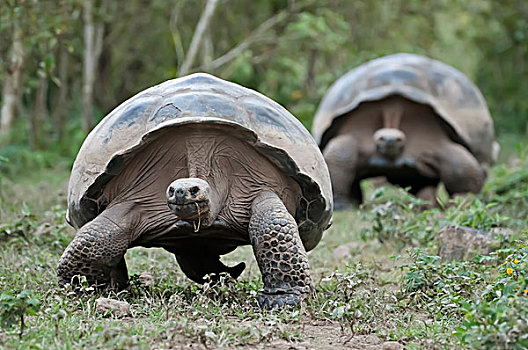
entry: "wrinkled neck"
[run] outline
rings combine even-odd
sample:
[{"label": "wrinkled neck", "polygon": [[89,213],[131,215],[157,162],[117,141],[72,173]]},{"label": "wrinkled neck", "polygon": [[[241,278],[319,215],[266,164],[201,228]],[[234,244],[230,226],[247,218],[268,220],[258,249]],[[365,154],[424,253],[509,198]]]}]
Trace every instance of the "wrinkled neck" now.
[{"label": "wrinkled neck", "polygon": [[218,217],[218,215],[223,207],[226,200],[227,194],[221,193],[220,192],[216,190],[216,186],[213,185],[215,184],[210,184],[211,188],[210,201],[210,210],[208,215],[209,219],[207,225],[208,226],[212,224]]},{"label": "wrinkled neck", "polygon": [[393,102],[385,106],[382,112],[383,128],[399,129],[404,112],[404,108],[400,102],[396,101],[391,101]]},{"label": "wrinkled neck", "polygon": [[225,136],[218,131],[208,130],[206,133],[199,130],[193,130],[188,133],[186,139],[187,166],[190,178],[198,178],[207,182],[211,188],[210,199],[210,217],[214,221],[225,204],[228,195],[229,187],[230,167],[224,161],[229,153],[222,154],[223,147],[223,143]]},{"label": "wrinkled neck", "polygon": [[211,145],[210,144],[212,140],[206,135],[196,135],[193,133],[187,138],[185,143],[187,156],[187,165],[189,176],[189,178],[199,178],[208,182],[208,181],[211,176],[211,166],[213,154]]}]

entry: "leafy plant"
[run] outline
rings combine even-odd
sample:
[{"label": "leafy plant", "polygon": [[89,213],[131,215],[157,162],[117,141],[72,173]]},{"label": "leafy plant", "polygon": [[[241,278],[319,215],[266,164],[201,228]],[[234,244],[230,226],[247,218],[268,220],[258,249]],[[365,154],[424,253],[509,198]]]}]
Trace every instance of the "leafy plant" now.
[{"label": "leafy plant", "polygon": [[453,262],[442,262],[438,256],[429,255],[418,247],[409,252],[412,262],[401,265],[402,273],[402,289],[400,295],[401,305],[413,305],[426,308],[433,314],[449,315],[453,316],[459,314],[461,303],[474,295],[477,286],[485,283],[485,273],[489,266],[481,265],[475,261]]},{"label": "leafy plant", "polygon": [[11,237],[15,237],[19,236],[22,237],[29,238],[29,234],[32,233],[37,226],[38,225],[36,217],[32,214],[27,206],[23,206],[22,215],[17,218],[13,223],[8,223],[0,224],[0,240],[5,240]]},{"label": "leafy plant", "polygon": [[465,313],[462,325],[455,330],[454,335],[460,338],[463,343],[475,348],[485,347],[489,348],[522,349],[528,347],[528,235],[524,231],[524,238],[513,247],[499,251],[497,255],[502,256],[506,255],[503,263],[498,268],[498,274],[496,278],[482,289],[480,296],[464,301],[462,306]]},{"label": "leafy plant", "polygon": [[12,292],[5,292],[0,295],[0,319],[2,328],[10,328],[19,322],[20,326],[20,331],[19,336],[22,337],[25,326],[24,317],[28,315],[36,315],[36,313],[40,307],[40,301],[32,290],[22,290],[20,293],[16,294]]},{"label": "leafy plant", "polygon": [[498,203],[484,203],[479,198],[465,197],[466,198],[457,197],[452,202],[456,204],[448,208],[446,215],[446,221],[453,224],[464,226],[487,231],[494,227],[500,226],[504,222],[508,221],[510,217],[503,216],[498,212],[491,213],[490,210],[498,205]]},{"label": "leafy plant", "polygon": [[368,325],[385,307],[384,301],[387,297],[383,290],[377,289],[373,287],[374,281],[369,269],[360,263],[355,264],[349,264],[344,267],[331,273],[323,278],[317,287],[318,291],[315,299],[308,303],[307,307],[309,312],[323,319],[332,319],[338,321],[342,330],[348,328],[354,334],[369,334],[373,329]]},{"label": "leafy plant", "polygon": [[483,300],[477,300],[474,302],[465,302],[462,304],[465,314],[463,324],[454,330],[453,335],[459,338],[463,344],[475,349],[489,348],[512,349],[526,349],[528,346],[528,325],[525,311],[528,307],[528,298],[522,297],[503,296],[491,302]]},{"label": "leafy plant", "polygon": [[382,243],[396,244],[399,249],[409,245],[414,246],[423,245],[427,245],[433,242],[436,223],[433,219],[440,213],[438,209],[423,210],[424,206],[427,202],[410,194],[405,189],[383,186],[374,190],[372,197],[368,203],[363,207],[367,210],[364,215],[366,220],[372,223],[370,227],[362,230],[361,234],[363,239],[377,238]]}]

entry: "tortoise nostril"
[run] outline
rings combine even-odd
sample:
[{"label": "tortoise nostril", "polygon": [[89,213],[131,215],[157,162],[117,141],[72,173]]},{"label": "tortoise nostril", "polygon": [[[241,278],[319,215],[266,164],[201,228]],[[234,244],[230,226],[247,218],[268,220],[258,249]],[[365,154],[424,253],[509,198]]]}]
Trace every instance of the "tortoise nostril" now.
[{"label": "tortoise nostril", "polygon": [[190,190],[189,189],[191,195],[193,196],[197,194],[199,191],[199,187],[197,186],[192,187]]}]

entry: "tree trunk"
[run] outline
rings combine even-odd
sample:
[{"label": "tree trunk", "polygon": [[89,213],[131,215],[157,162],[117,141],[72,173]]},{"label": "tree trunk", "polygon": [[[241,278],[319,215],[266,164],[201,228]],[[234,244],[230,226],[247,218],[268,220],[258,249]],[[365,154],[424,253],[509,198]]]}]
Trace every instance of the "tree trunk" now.
[{"label": "tree trunk", "polygon": [[[235,59],[254,44],[258,42],[262,42],[268,36],[268,31],[278,24],[284,22],[288,17],[288,13],[284,12],[279,12],[262,23],[241,42],[226,53],[215,59],[206,66],[199,68],[209,71],[213,71],[221,67],[231,61]],[[278,41],[273,40],[276,46],[277,42]]]},{"label": "tree trunk", "polygon": [[13,41],[11,49],[11,61],[8,65],[2,91],[2,103],[0,119],[0,134],[4,135],[9,133],[17,113],[17,109],[20,105],[20,101],[22,88],[22,84],[24,60],[24,55],[23,46],[20,28],[15,24],[13,35]]},{"label": "tree trunk", "polygon": [[202,66],[206,66],[210,65],[214,58],[214,49],[212,37],[211,28],[208,28],[204,35],[204,39],[203,39],[201,60],[200,65]]},{"label": "tree trunk", "polygon": [[170,20],[170,24],[169,24],[175,50],[177,62],[180,67],[185,58],[185,55],[180,32],[178,29],[178,22],[180,18],[181,10],[185,4],[186,1],[180,0],[182,1],[176,1],[172,9]]},{"label": "tree trunk", "polygon": [[65,124],[65,114],[68,107],[67,96],[68,98],[68,77],[69,55],[67,47],[63,44],[60,51],[59,64],[58,70],[59,68],[58,77],[60,82],[59,93],[56,103],[56,107],[53,114],[54,118],[54,122],[56,134],[56,138],[58,142],[62,142],[63,140]]},{"label": "tree trunk", "polygon": [[95,124],[93,113],[93,94],[97,68],[97,63],[102,50],[104,29],[103,22],[94,22],[94,0],[84,0],[84,12],[83,16],[84,20],[84,40],[85,46],[83,68],[83,128],[87,133],[92,129]]},{"label": "tree trunk", "polygon": [[201,45],[202,39],[210,23],[216,7],[218,0],[208,0],[205,8],[196,27],[188,52],[183,63],[179,70],[178,75],[181,76],[185,75],[189,73],[194,63],[196,56]]},{"label": "tree trunk", "polygon": [[29,114],[28,121],[29,144],[32,149],[39,149],[41,146],[40,141],[41,131],[40,133],[41,127],[44,123],[47,113],[47,109],[46,102],[48,87],[48,80],[47,76],[39,76],[39,82],[36,93],[35,100],[34,108],[34,112]]},{"label": "tree trunk", "polygon": [[315,78],[316,74],[315,69],[317,59],[319,55],[319,51],[317,49],[313,48],[310,53],[307,70],[305,84],[305,89],[307,92],[309,97],[317,97],[317,88]]}]

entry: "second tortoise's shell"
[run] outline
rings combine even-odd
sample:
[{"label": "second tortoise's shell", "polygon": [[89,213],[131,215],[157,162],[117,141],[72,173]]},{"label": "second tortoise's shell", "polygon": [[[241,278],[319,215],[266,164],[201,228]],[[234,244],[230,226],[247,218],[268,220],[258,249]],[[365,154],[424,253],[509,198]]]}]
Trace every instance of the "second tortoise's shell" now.
[{"label": "second tortoise's shell", "polygon": [[119,173],[126,159],[133,156],[141,146],[156,136],[158,131],[167,128],[199,123],[208,123],[226,125],[237,129],[239,137],[250,144],[300,185],[302,194],[295,216],[304,245],[309,251],[318,243],[331,218],[332,206],[332,194],[328,170],[316,143],[301,123],[284,108],[262,94],[204,73],[199,73],[168,81],[139,93],[117,107],[98,124],[86,138],[74,163],[69,183],[67,220],[72,226],[79,228],[96,217],[105,207],[98,200],[108,182]]},{"label": "second tortoise's shell", "polygon": [[450,136],[470,150],[480,163],[490,165],[494,163],[499,147],[494,141],[494,132],[493,123],[485,101],[479,89],[461,72],[441,62],[419,55],[400,53],[379,58],[365,63],[341,77],[330,87],[319,106],[313,123],[312,132],[318,144],[323,148],[329,139],[329,132],[337,119],[346,115],[364,102],[380,100],[392,95],[400,95],[412,101],[430,105],[452,130]]}]

